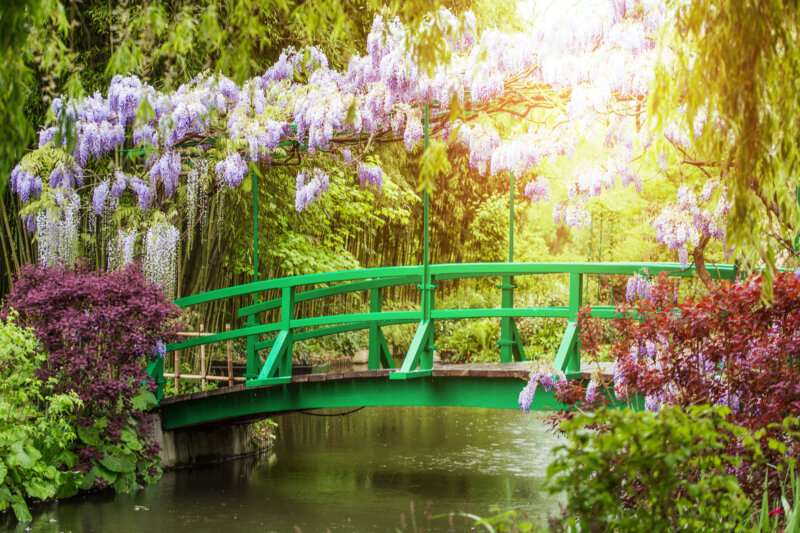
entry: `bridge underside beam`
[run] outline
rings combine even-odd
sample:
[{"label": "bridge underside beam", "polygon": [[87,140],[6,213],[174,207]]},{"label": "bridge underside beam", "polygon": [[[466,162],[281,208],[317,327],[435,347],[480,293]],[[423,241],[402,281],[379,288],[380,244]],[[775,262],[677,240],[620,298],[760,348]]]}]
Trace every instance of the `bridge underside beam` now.
[{"label": "bridge underside beam", "polygon": [[[187,395],[164,400],[160,405],[165,430],[232,419],[250,417],[285,411],[324,408],[375,406],[457,406],[510,409],[518,409],[518,396],[525,382],[519,378],[455,377],[440,377],[430,376],[407,380],[387,379],[386,374],[374,377],[344,379],[255,387],[237,387]],[[552,410],[560,406],[551,393],[544,391],[541,387],[537,390],[531,410]]]}]

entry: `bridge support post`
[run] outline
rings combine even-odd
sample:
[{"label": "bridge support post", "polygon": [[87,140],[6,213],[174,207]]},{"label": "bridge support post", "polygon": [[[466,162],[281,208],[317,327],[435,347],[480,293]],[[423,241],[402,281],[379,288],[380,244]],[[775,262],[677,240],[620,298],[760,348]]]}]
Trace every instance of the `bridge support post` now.
[{"label": "bridge support post", "polygon": [[[253,283],[258,282],[258,259],[259,255],[258,238],[258,174],[254,169],[252,177],[253,201]],[[258,341],[258,335],[251,335],[247,337],[246,356],[246,369],[244,375],[245,379],[252,379],[258,377],[261,366],[260,358],[255,346]],[[245,326],[254,326],[259,325],[258,315],[254,314],[248,316]],[[259,304],[258,293],[253,293],[254,305]]]},{"label": "bridge support post", "polygon": [[[382,368],[396,368],[386,340],[378,323],[379,322],[371,322],[369,328],[369,346],[368,369],[375,370]],[[370,313],[378,313],[382,311],[382,292],[381,288],[374,288],[370,290]]]},{"label": "bridge support post", "polygon": [[257,377],[246,381],[246,387],[263,385],[287,383],[291,382],[293,335],[291,324],[294,313],[295,291],[293,286],[282,288],[280,330],[266,360]]},{"label": "bridge support post", "polygon": [[160,402],[164,395],[164,386],[166,382],[164,375],[164,359],[158,357],[157,359],[148,363],[146,370],[148,374],[152,377],[156,384],[156,391],[154,392],[157,402]]},{"label": "bridge support post", "polygon": [[[526,360],[523,344],[514,317],[501,317],[501,336],[497,344],[500,348],[500,358],[503,363]],[[509,172],[509,263],[514,263],[514,210],[515,188],[515,173]],[[514,307],[514,291],[516,287],[513,276],[503,276],[501,283],[498,287],[502,290],[501,303],[503,309],[509,309]]]},{"label": "bridge support post", "polygon": [[[523,343],[517,327],[515,317],[501,317],[501,336],[497,344],[500,348],[500,358],[501,362],[506,363],[514,361],[526,361]],[[517,286],[514,282],[513,276],[503,276],[501,284],[497,286],[502,290],[501,305],[503,309],[509,309],[514,307],[514,290]]]},{"label": "bridge support post", "polygon": [[423,278],[423,282],[419,287],[422,292],[421,311],[422,319],[416,331],[402,365],[398,372],[393,372],[389,375],[389,379],[405,379],[428,376],[432,375],[433,361],[433,354],[436,349],[434,342],[434,321],[431,317],[435,304],[434,291],[437,287],[434,281],[434,277],[428,272]]},{"label": "bridge support post", "polygon": [[[245,379],[253,379],[258,377],[262,366],[261,360],[255,345],[258,343],[258,335],[250,335],[246,337],[246,367],[244,375]],[[256,326],[260,325],[257,315],[248,315],[245,326]],[[254,300],[257,305],[258,302],[258,296],[254,295]]]},{"label": "bridge support post", "polygon": [[583,273],[570,273],[570,286],[568,316],[569,321],[557,353],[554,365],[555,369],[563,371],[568,378],[580,375],[580,369],[581,365],[580,356],[580,350],[579,329],[577,323],[577,318],[578,312],[582,304],[583,288]]}]

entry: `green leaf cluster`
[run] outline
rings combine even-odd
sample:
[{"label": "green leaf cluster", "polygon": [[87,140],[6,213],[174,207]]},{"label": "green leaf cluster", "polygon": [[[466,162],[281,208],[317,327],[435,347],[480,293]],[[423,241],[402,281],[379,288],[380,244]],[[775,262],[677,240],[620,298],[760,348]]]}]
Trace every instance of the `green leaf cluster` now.
[{"label": "green leaf cluster", "polygon": [[[83,476],[80,488],[86,490],[99,486],[113,486],[115,492],[127,493],[139,487],[139,479],[148,484],[157,481],[162,474],[156,458],[147,457],[144,453],[145,444],[138,436],[136,430],[136,421],[131,417],[121,431],[121,441],[112,444],[107,437],[108,420],[100,418],[92,426],[78,426],[77,431],[78,443],[84,446],[90,446],[100,453],[101,458],[95,461],[91,470]],[[156,406],[156,399],[152,392],[142,391],[131,400],[136,409],[147,410]]]},{"label": "green leaf cluster", "polygon": [[0,510],[11,507],[17,519],[22,521],[31,519],[27,500],[43,500],[55,497],[67,497],[75,494],[81,482],[80,472],[70,470],[77,458],[70,450],[76,436],[71,424],[74,412],[83,405],[74,392],[66,394],[54,394],[55,380],[42,381],[35,374],[36,370],[47,363],[47,358],[40,348],[31,330],[20,328],[15,322],[16,314],[12,311],[5,320],[0,319]]},{"label": "green leaf cluster", "polygon": [[560,524],[564,529],[580,531],[742,531],[749,519],[752,505],[729,470],[740,466],[741,458],[724,454],[729,442],[739,441],[743,449],[758,453],[756,441],[745,429],[729,423],[726,418],[729,411],[723,407],[695,406],[686,411],[673,407],[664,408],[660,412],[602,409],[592,413],[580,415],[561,424],[568,443],[556,449],[559,455],[548,468],[549,491],[566,494],[566,508]]},{"label": "green leaf cluster", "polygon": [[[710,118],[701,133],[692,139],[692,158],[705,164],[709,176],[719,177],[728,188],[733,204],[729,217],[727,240],[742,253],[742,258],[754,266],[780,266],[796,254],[794,239],[798,231],[797,173],[800,160],[797,139],[800,135],[800,122],[796,119],[800,105],[800,45],[800,4],[781,0],[694,0],[688,1],[671,1],[676,16],[664,42],[663,62],[656,76],[650,104],[660,125],[672,120],[683,120],[691,129],[697,116],[703,112]],[[675,113],[682,107],[686,113]]]}]

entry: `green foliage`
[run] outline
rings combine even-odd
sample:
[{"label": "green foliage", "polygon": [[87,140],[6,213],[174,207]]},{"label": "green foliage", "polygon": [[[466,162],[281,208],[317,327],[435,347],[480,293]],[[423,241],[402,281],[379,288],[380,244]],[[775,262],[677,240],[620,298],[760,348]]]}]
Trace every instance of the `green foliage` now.
[{"label": "green foliage", "polygon": [[70,496],[76,494],[82,475],[68,469],[76,463],[76,456],[69,451],[75,435],[72,425],[74,411],[83,405],[75,393],[57,394],[52,393],[57,383],[54,377],[42,382],[34,372],[47,363],[47,356],[42,352],[36,339],[30,330],[20,328],[15,324],[16,314],[12,312],[6,320],[0,320],[0,511],[10,506],[19,521],[31,520],[26,500]]},{"label": "green foliage", "polygon": [[[798,113],[798,80],[800,76],[800,41],[797,37],[800,9],[797,2],[750,0],[694,0],[690,2],[672,2],[677,12],[675,23],[663,44],[673,59],[657,73],[651,103],[661,125],[672,119],[683,119],[691,126],[701,109],[710,117],[701,136],[692,140],[694,153],[686,156],[708,164],[707,171],[727,185],[733,201],[726,238],[754,265],[778,266],[787,257],[794,255],[794,237],[797,233],[798,208],[795,185],[800,154],[796,140],[800,135],[800,123],[795,118]],[[674,112],[682,104],[687,112],[681,117]]]},{"label": "green foliage", "polygon": [[[78,446],[93,449],[97,457],[88,473],[84,475],[80,488],[86,490],[98,486],[113,486],[115,492],[127,493],[138,488],[140,480],[148,484],[156,481],[162,476],[157,457],[149,456],[144,453],[147,445],[136,435],[137,421],[131,417],[121,430],[121,437],[118,442],[112,443],[107,437],[109,421],[102,417],[90,426],[77,426]],[[151,392],[143,391],[131,400],[136,409],[148,410],[156,406],[156,398]]]},{"label": "green foliage", "polygon": [[[0,63],[0,121],[4,126],[4,134],[0,140],[0,195],[5,190],[11,168],[33,138],[34,125],[26,112],[26,101],[34,93],[38,100],[40,92],[36,90],[38,82],[47,94],[53,94],[56,80],[69,71],[72,61],[72,55],[68,53],[65,37],[69,30],[69,21],[61,2],[57,0],[23,0],[21,1],[0,3],[0,49],[4,50]],[[76,73],[71,72],[67,82],[77,80]],[[37,69],[41,74],[41,81],[37,80]]]},{"label": "green foliage", "polygon": [[726,407],[690,407],[687,412],[670,406],[659,412],[601,409],[593,413],[579,415],[561,425],[569,442],[557,449],[559,455],[548,468],[549,488],[553,493],[565,493],[567,502],[561,525],[569,530],[643,532],[688,530],[741,531],[749,517],[750,504],[734,476],[727,471],[740,465],[740,458],[719,453],[739,438],[743,448],[758,452],[755,440],[745,430],[726,421]]},{"label": "green foliage", "polygon": [[437,334],[436,341],[440,354],[450,362],[457,363],[499,361],[499,350],[495,344],[499,338],[500,328],[499,319],[485,318],[454,322],[450,321],[435,324],[442,329],[441,334]]},{"label": "green foliage", "polygon": [[452,168],[448,158],[447,148],[445,143],[439,140],[433,140],[424,152],[420,161],[420,168],[418,181],[420,190],[424,189],[430,192],[434,189],[437,178],[441,175],[447,176],[450,172]]},{"label": "green foliage", "polygon": [[470,259],[477,262],[498,262],[507,260],[508,254],[508,191],[484,199],[473,208],[474,215],[469,229],[467,249],[470,250]]},{"label": "green foliage", "polygon": [[491,516],[477,519],[474,524],[473,531],[477,530],[481,527],[486,529],[489,533],[526,533],[540,530],[531,523],[525,513],[512,509],[508,509],[504,510],[496,506],[490,509]]},{"label": "green foliage", "polygon": [[[166,382],[164,386],[164,392],[166,397],[182,394],[188,394],[197,392],[201,392],[202,389],[200,380],[192,379],[179,378],[178,383],[178,388],[176,389],[174,383],[174,378],[165,378]],[[180,364],[180,373],[183,375],[195,375],[196,373],[192,362],[181,359]],[[206,390],[214,390],[219,386],[219,382],[215,381],[207,381]]]}]

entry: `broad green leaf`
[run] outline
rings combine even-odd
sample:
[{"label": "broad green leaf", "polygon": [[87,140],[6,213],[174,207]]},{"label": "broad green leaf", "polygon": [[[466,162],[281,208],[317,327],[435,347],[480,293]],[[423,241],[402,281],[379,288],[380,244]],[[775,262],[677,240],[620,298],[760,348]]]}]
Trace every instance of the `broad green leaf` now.
[{"label": "broad green leaf", "polygon": [[10,503],[12,499],[12,495],[8,487],[4,485],[0,485],[0,511],[6,509]]},{"label": "broad green leaf", "polygon": [[48,479],[31,479],[25,485],[25,491],[30,497],[42,500],[46,500],[55,496],[57,487],[55,481]]},{"label": "broad green leaf", "polygon": [[98,472],[96,465],[90,472],[84,475],[79,486],[81,490],[87,490],[91,489],[94,485],[97,478]]},{"label": "broad green leaf", "polygon": [[157,402],[156,398],[154,394],[148,391],[142,391],[133,398],[132,403],[134,409],[138,409],[144,411],[151,409],[157,406]]},{"label": "broad green leaf", "polygon": [[131,472],[135,471],[136,465],[135,461],[128,457],[118,454],[113,455],[109,453],[106,453],[99,463],[112,472]]},{"label": "broad green leaf", "polygon": [[11,500],[11,505],[13,510],[16,517],[20,522],[24,522],[32,520],[32,516],[31,515],[27,504],[22,496],[18,494],[14,494]]},{"label": "broad green leaf", "polygon": [[33,467],[37,460],[41,458],[41,454],[29,444],[18,441],[10,445],[8,455],[6,458],[8,465],[13,467],[16,466],[28,469]]},{"label": "broad green leaf", "polygon": [[77,494],[82,484],[83,478],[84,477],[82,473],[77,471],[72,471],[68,472],[60,472],[59,481],[60,484],[57,491],[57,497],[61,499],[69,498]]},{"label": "broad green leaf", "polygon": [[136,480],[135,474],[129,472],[125,473],[121,473],[114,484],[114,488],[117,493],[126,493],[130,492],[138,487]]},{"label": "broad green leaf", "polygon": [[97,447],[102,446],[103,442],[100,436],[100,429],[95,425],[91,426],[79,426],[76,432],[79,439],[86,444]]},{"label": "broad green leaf", "polygon": [[118,476],[118,473],[110,470],[99,463],[94,466],[97,471],[97,478],[102,479],[108,482],[109,484],[113,484],[116,480]]}]

